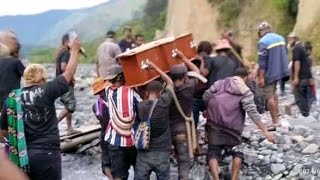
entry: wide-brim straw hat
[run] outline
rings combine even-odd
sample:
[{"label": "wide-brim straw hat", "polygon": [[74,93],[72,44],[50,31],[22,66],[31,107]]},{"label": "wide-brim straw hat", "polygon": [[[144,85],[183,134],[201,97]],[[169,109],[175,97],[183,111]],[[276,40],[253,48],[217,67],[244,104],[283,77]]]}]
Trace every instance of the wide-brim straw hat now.
[{"label": "wide-brim straw hat", "polygon": [[27,86],[30,85],[40,84],[42,82],[47,80],[48,76],[48,75],[47,71],[45,67],[39,64],[30,64],[25,70],[23,76],[23,78]]},{"label": "wide-brim straw hat", "polygon": [[93,81],[91,88],[92,86],[93,94],[95,95],[102,91],[102,90],[106,90],[104,89],[112,84],[110,83],[106,80],[102,78],[98,78],[94,80],[94,83]]},{"label": "wide-brim straw hat", "polygon": [[292,32],[286,37],[291,38],[296,38],[297,36],[295,32]]},{"label": "wide-brim straw hat", "polygon": [[215,48],[215,52],[216,51],[224,49],[231,49],[231,46],[228,40],[224,39],[220,39],[222,40],[218,40],[217,44]]}]

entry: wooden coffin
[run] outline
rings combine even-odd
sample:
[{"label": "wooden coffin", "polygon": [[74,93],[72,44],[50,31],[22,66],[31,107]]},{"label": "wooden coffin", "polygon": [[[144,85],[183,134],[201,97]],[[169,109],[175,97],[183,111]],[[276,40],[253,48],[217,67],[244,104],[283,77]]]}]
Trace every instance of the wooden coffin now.
[{"label": "wooden coffin", "polygon": [[196,57],[197,55],[197,45],[194,41],[191,33],[189,33],[180,36],[176,38],[175,39],[175,46],[179,51],[183,52],[185,56],[189,59],[192,59]]},{"label": "wooden coffin", "polygon": [[182,63],[182,62],[183,61],[176,57],[175,56],[174,50],[177,49],[175,41],[175,38],[172,36],[165,38],[155,41],[155,44],[159,45],[160,50],[164,57],[164,59],[171,68],[174,65]]},{"label": "wooden coffin", "polygon": [[153,70],[148,70],[141,67],[143,62],[147,60],[151,61],[158,66],[161,70],[165,72],[169,72],[171,66],[182,63],[180,59],[174,56],[174,50],[178,50],[184,53],[187,58],[192,59],[197,56],[196,45],[193,41],[192,34],[186,34],[176,38],[172,36],[148,43],[119,55],[118,57],[120,60],[124,70],[124,74],[126,81],[126,86],[136,87],[145,85],[151,81],[159,77],[158,73]]},{"label": "wooden coffin", "polygon": [[158,44],[151,42],[152,43],[145,44],[142,46],[135,48],[124,53],[119,55],[118,57],[120,60],[123,67],[126,84],[128,86],[134,87],[146,85],[146,84],[159,77],[160,77],[158,73],[155,71],[142,68],[142,64],[147,60],[151,61],[156,65],[163,71],[165,72],[169,72],[170,68],[166,61],[163,59],[165,59],[163,54],[160,49]]}]

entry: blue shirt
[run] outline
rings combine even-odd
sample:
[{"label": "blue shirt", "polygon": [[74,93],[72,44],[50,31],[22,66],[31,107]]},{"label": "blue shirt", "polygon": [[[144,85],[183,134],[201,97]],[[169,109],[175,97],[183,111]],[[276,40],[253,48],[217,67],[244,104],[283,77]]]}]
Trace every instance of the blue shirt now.
[{"label": "blue shirt", "polygon": [[273,33],[267,33],[267,34],[263,36],[260,40],[258,44],[258,48],[259,52],[258,51],[259,59],[258,61],[259,65],[259,70],[264,70],[265,72],[265,83],[268,84],[272,83],[281,79],[289,76],[288,62],[287,51],[285,41],[283,37],[277,34]]}]

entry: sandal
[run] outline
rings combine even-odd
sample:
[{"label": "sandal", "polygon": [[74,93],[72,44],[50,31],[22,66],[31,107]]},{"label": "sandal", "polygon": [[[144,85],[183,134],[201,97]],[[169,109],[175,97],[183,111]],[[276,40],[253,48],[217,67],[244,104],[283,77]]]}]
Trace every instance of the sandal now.
[{"label": "sandal", "polygon": [[277,128],[281,126],[281,124],[279,123],[275,124],[274,124],[267,126],[267,130],[270,131],[276,131]]}]

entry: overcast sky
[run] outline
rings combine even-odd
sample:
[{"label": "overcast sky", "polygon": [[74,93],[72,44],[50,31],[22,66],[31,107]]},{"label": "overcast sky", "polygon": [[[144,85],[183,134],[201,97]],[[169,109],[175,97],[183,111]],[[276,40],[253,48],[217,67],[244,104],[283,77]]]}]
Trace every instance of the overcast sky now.
[{"label": "overcast sky", "polygon": [[0,12],[0,16],[7,15],[15,15],[24,14],[22,15],[31,14],[35,14],[54,9],[75,9],[94,6],[104,2],[109,1],[110,0],[1,0]]}]

